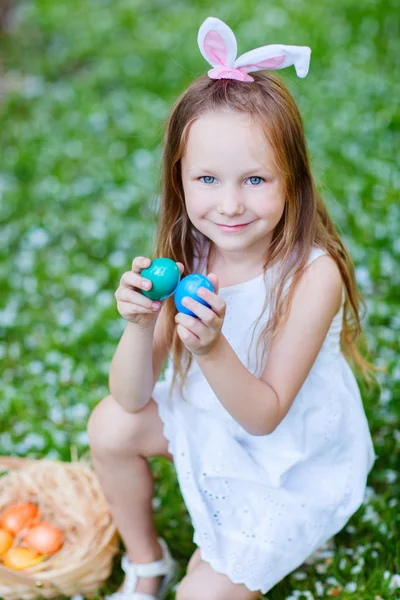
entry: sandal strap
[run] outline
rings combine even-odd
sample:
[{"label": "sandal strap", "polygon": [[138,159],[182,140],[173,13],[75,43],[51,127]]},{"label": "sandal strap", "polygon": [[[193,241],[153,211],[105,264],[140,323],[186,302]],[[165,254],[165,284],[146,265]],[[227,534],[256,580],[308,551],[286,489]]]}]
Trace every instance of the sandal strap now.
[{"label": "sandal strap", "polygon": [[174,570],[175,562],[172,558],[166,543],[162,538],[158,538],[163,554],[163,558],[153,562],[147,563],[132,563],[127,553],[122,557],[121,566],[126,575],[123,596],[121,599],[117,598],[114,600],[123,600],[128,597],[132,600],[156,600],[156,598],[145,593],[142,598],[138,592],[135,592],[138,579],[141,577],[151,577],[168,575]]},{"label": "sandal strap", "polygon": [[163,557],[156,561],[148,563],[135,563],[131,562],[127,554],[124,555],[122,559],[121,566],[124,572],[128,575],[139,577],[151,577],[165,575],[169,574],[173,566],[174,561],[173,560],[166,543],[162,538],[157,538],[162,550]]},{"label": "sandal strap", "polygon": [[122,559],[121,566],[123,570],[127,575],[129,574],[135,575],[137,578],[142,577],[152,577],[164,575],[168,573],[170,565],[168,561],[164,559],[159,560],[154,562],[141,564],[137,563],[132,563],[126,554]]}]

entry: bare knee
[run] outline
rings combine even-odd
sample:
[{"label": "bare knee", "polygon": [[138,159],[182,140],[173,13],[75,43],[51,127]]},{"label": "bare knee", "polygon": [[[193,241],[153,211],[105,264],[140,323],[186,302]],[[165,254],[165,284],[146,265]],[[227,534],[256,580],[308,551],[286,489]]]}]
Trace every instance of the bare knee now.
[{"label": "bare knee", "polygon": [[99,402],[93,410],[89,418],[87,429],[91,451],[99,458],[116,455],[132,454],[135,450],[135,440],[138,428],[136,425],[137,420],[136,413],[127,413],[110,394]]},{"label": "bare knee", "polygon": [[216,586],[211,589],[207,582],[201,579],[197,580],[195,584],[187,578],[187,582],[184,577],[177,589],[176,594],[176,600],[204,600],[205,598],[208,600],[233,600],[233,598],[240,600],[262,600],[262,596],[260,592],[255,595],[251,591],[247,594],[239,593],[237,595],[232,592],[232,588],[228,589],[223,587]]},{"label": "bare knee", "polygon": [[[200,600],[200,596],[204,598],[204,591],[200,590],[197,592],[191,587],[187,585],[186,580],[185,582],[186,577],[184,577],[180,583],[176,591],[176,600]],[[208,596],[207,599],[208,600]]]},{"label": "bare knee", "polygon": [[198,572],[194,573],[197,568],[194,568],[189,572],[193,574],[187,574],[181,581],[176,591],[176,600],[204,600],[205,598],[208,600],[229,600],[224,592],[222,595],[219,586],[213,586],[212,589],[209,581],[206,576],[201,576]]},{"label": "bare knee", "polygon": [[198,546],[190,559],[186,569],[186,575],[189,575],[200,562],[202,561],[199,547]]},{"label": "bare knee", "polygon": [[208,600],[261,600],[262,596],[261,591],[253,592],[249,590],[242,584],[233,584],[226,576],[212,570],[209,564],[202,560],[183,578],[178,587],[176,593],[176,600],[204,600],[205,597]]},{"label": "bare knee", "polygon": [[210,590],[207,585],[207,582],[198,582],[194,586],[192,581],[189,581],[189,577],[184,577],[178,587],[176,593],[176,600],[203,600],[207,597],[207,600],[230,600],[225,594],[221,595],[218,590]]},{"label": "bare knee", "polygon": [[169,461],[174,461],[168,449],[168,444],[163,432],[163,424],[158,413],[158,408],[154,399],[150,398],[147,404],[138,412],[132,413],[125,411],[110,394],[104,398],[94,409],[89,419],[88,428],[89,441],[93,456],[100,461],[115,462],[116,459],[130,458],[134,455],[139,455],[145,458],[160,456],[166,457]]}]

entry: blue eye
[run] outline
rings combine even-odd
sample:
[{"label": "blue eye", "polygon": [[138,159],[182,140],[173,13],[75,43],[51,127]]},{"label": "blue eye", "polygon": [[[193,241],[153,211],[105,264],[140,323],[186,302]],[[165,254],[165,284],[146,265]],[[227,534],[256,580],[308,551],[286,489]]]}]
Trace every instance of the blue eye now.
[{"label": "blue eye", "polygon": [[[252,176],[254,177],[250,177],[249,180],[254,180],[264,181],[264,179],[258,176]],[[254,181],[252,183],[253,186]],[[257,185],[259,184],[254,184]]]},{"label": "blue eye", "polygon": [[[247,179],[252,181],[251,185],[254,186],[258,185],[265,180],[261,177],[257,176],[252,176]],[[214,182],[209,180],[215,180],[215,177],[211,176],[202,176],[198,178],[204,183],[209,184],[210,184]],[[256,180],[256,182],[253,181]],[[207,180],[209,181],[204,181]]]}]

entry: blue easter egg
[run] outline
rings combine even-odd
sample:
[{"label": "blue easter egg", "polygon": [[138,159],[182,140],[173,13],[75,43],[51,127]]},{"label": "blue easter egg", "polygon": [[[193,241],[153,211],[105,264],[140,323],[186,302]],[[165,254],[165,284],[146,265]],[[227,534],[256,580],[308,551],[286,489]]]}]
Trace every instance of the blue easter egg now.
[{"label": "blue easter egg", "polygon": [[194,313],[182,304],[182,299],[185,297],[190,297],[202,304],[210,308],[210,305],[202,298],[197,295],[197,290],[202,287],[206,288],[213,292],[214,292],[214,287],[207,277],[199,273],[196,273],[185,276],[179,283],[175,291],[174,297],[175,305],[178,311],[192,316],[197,317]]}]

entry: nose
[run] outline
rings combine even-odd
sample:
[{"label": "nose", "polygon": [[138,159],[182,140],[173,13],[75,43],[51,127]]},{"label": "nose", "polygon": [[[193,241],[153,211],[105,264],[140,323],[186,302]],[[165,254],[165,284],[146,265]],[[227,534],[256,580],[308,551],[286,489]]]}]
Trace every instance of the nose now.
[{"label": "nose", "polygon": [[231,188],[224,191],[223,193],[223,197],[219,200],[217,210],[218,214],[225,215],[229,217],[232,217],[236,215],[241,215],[244,211],[244,207],[240,192]]}]

